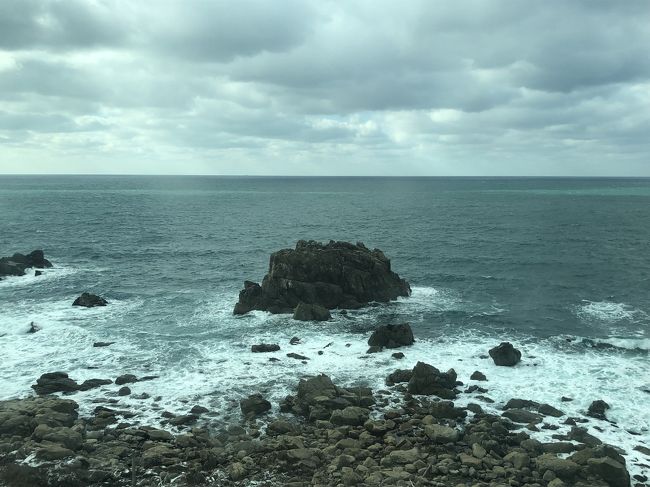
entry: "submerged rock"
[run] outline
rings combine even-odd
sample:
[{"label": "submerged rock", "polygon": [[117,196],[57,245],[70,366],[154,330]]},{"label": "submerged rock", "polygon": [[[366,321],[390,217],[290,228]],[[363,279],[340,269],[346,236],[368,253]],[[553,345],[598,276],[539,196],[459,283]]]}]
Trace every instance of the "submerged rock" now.
[{"label": "submerged rock", "polygon": [[41,250],[35,250],[26,255],[19,253],[15,253],[13,256],[0,258],[0,279],[5,276],[21,276],[25,275],[25,270],[29,268],[43,269],[52,267],[51,262],[44,258],[44,252]]},{"label": "submerged rock", "polygon": [[258,344],[256,345],[252,345],[251,348],[251,352],[256,353],[265,353],[279,351],[281,347],[277,344]]},{"label": "submerged rock", "polygon": [[234,314],[244,314],[252,310],[263,310],[275,313],[291,313],[300,303],[320,305],[327,309],[340,308],[354,309],[373,301],[387,302],[401,296],[410,296],[410,285],[391,270],[390,261],[379,249],[370,250],[361,243],[355,244],[331,241],[327,244],[301,240],[296,245],[295,249],[283,249],[271,255],[268,272],[260,285],[250,281],[245,282],[234,310]]},{"label": "submerged rock", "polygon": [[414,336],[411,328],[408,323],[394,325],[390,324],[381,326],[374,331],[368,340],[368,345],[385,348],[398,348],[402,346],[408,346],[414,344]]},{"label": "submerged rock", "polygon": [[73,306],[90,307],[106,306],[108,303],[108,301],[101,297],[97,295],[85,292],[73,301]]},{"label": "submerged rock", "polygon": [[489,354],[496,366],[515,366],[521,359],[521,352],[513,347],[512,343],[506,342],[502,342],[501,344],[489,350]]}]

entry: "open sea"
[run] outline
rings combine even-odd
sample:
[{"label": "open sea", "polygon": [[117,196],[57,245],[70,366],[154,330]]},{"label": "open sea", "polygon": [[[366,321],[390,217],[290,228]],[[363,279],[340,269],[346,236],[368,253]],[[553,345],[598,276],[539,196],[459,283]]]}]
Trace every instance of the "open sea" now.
[{"label": "open sea", "polygon": [[[633,446],[650,444],[650,179],[458,178],[144,177],[98,176],[0,176],[0,257],[42,248],[55,266],[42,274],[0,280],[0,399],[26,396],[41,373],[62,370],[79,382],[91,378],[112,378],[124,373],[161,376],[156,380],[132,384],[133,394],[149,393],[151,399],[119,398],[139,414],[134,420],[156,423],[163,409],[182,414],[198,403],[214,412],[207,416],[215,426],[238,418],[238,399],[259,391],[274,403],[293,391],[300,376],[324,372],[336,382],[383,388],[385,376],[397,368],[411,368],[419,359],[444,370],[453,367],[466,385],[473,370],[485,372],[492,404],[481,403],[485,409],[498,411],[512,396],[546,402],[573,416],[583,415],[592,400],[603,399],[612,406],[607,415],[615,424],[591,419],[590,432],[626,450],[631,473],[650,472]],[[237,317],[231,314],[244,280],[262,281],[272,251],[293,246],[298,239],[361,241],[386,252],[394,270],[412,284],[412,297],[342,315],[334,311],[332,321],[324,323],[295,322],[288,316],[257,312]],[[380,324],[411,322],[417,341],[399,362],[387,352],[365,356],[369,332]],[[488,349],[507,339],[523,351],[523,361],[515,367],[497,367],[485,357]],[[91,401],[116,394],[116,385],[73,395],[87,414],[97,405]],[[107,307],[87,309],[70,306],[83,290],[100,294],[111,302]],[[274,354],[251,354],[250,345],[263,342],[280,344],[283,350]],[[292,351],[310,357],[306,364],[284,356]],[[457,403],[478,402],[474,394],[461,394]],[[115,341],[109,348],[93,348],[95,341]],[[32,321],[43,329],[35,334],[26,333]],[[287,344],[294,335],[303,340],[298,346]],[[557,431],[545,430],[537,435],[542,440]]]}]

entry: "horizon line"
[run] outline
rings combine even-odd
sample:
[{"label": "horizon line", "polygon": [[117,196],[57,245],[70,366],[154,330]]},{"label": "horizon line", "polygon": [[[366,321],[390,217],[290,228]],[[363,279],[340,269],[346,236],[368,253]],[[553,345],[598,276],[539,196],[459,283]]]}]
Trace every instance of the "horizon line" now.
[{"label": "horizon line", "polygon": [[375,178],[380,179],[401,178],[405,179],[428,178],[457,178],[474,179],[478,178],[523,179],[555,179],[559,178],[570,179],[650,179],[650,175],[645,176],[637,175],[633,176],[625,175],[289,175],[245,174],[222,174],[200,173],[179,174],[169,173],[141,173],[135,174],[113,173],[0,173],[0,177],[97,177],[206,177],[229,178],[351,178]]}]

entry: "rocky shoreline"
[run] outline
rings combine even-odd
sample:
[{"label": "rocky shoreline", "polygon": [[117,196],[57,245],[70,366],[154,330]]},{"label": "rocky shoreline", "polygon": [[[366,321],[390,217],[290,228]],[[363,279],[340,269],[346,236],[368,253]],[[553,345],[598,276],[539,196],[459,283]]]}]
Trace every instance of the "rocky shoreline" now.
[{"label": "rocky shoreline", "polygon": [[[0,402],[0,486],[143,486],[176,485],[235,486],[258,485],[274,486],[361,485],[512,487],[626,487],[631,486],[624,453],[592,436],[580,424],[589,421],[588,417],[566,418],[565,424],[573,425],[567,435],[555,435],[555,442],[542,443],[530,437],[533,430],[552,427],[544,419],[565,414],[550,405],[515,398],[507,403],[501,416],[487,413],[475,402],[459,408],[450,400],[478,386],[465,389],[453,369],[443,373],[430,364],[418,363],[411,369],[398,370],[387,378],[387,388],[373,391],[364,387],[343,387],[324,375],[301,378],[294,393],[279,403],[279,412],[271,414],[272,405],[258,393],[241,400],[242,422],[217,426],[200,418],[208,410],[197,405],[184,415],[163,414],[167,421],[165,429],[130,422],[134,414],[120,405],[118,398],[96,407],[92,415],[80,418],[76,401],[45,393],[40,396]],[[139,379],[127,374],[114,382],[123,386]],[[632,478],[633,486],[646,487],[647,478]],[[48,374],[52,380],[72,380],[60,375]],[[640,445],[641,452],[650,456],[650,450]],[[76,388],[66,381],[70,392]]]}]

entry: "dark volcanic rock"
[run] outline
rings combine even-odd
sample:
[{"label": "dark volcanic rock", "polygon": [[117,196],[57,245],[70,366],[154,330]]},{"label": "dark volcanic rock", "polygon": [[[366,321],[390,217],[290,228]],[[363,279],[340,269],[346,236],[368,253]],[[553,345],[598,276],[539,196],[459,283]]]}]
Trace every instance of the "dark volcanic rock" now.
[{"label": "dark volcanic rock", "polygon": [[252,417],[260,415],[270,410],[271,406],[270,402],[263,398],[262,394],[254,394],[240,401],[240,406],[242,413],[245,417]]},{"label": "dark volcanic rock", "polygon": [[489,350],[489,354],[492,358],[497,366],[515,366],[521,359],[521,352],[513,347],[512,343],[506,342],[502,342],[501,344]]},{"label": "dark volcanic rock", "polygon": [[318,304],[313,304],[299,303],[294,310],[293,319],[303,321],[326,321],[332,318],[328,309]]},{"label": "dark volcanic rock", "polygon": [[79,386],[79,390],[84,391],[88,390],[105,385],[113,384],[113,381],[109,379],[87,379]]},{"label": "dark volcanic rock", "polygon": [[259,344],[255,345],[251,345],[251,352],[256,353],[265,353],[278,351],[280,350],[280,346],[276,344]]},{"label": "dark volcanic rock", "polygon": [[24,275],[27,268],[35,268],[40,269],[53,267],[52,265],[48,260],[44,258],[44,254],[42,250],[35,250],[26,255],[20,253],[16,253],[11,257],[6,257],[0,258],[0,279],[4,276],[20,276]]},{"label": "dark volcanic rock", "polygon": [[331,241],[327,244],[301,240],[296,245],[296,249],[283,249],[271,255],[268,274],[264,278],[261,285],[246,280],[233,314],[243,314],[253,310],[265,310],[274,313],[291,313],[299,303],[317,304],[329,309],[336,308],[357,308],[372,301],[387,302],[401,296],[410,296],[410,285],[391,270],[390,261],[379,249],[370,250],[361,243],[355,244]]},{"label": "dark volcanic rock", "polygon": [[111,345],[115,343],[116,342],[94,342],[93,345],[93,347],[97,348],[102,347],[106,347]]},{"label": "dark volcanic rock", "polygon": [[403,346],[408,346],[414,343],[414,338],[412,330],[408,323],[402,324],[381,326],[373,332],[368,341],[368,345],[389,348],[397,348]]},{"label": "dark volcanic rock", "polygon": [[35,322],[31,322],[30,327],[28,331],[28,333],[35,333],[41,330],[42,328],[34,323]]},{"label": "dark volcanic rock", "polygon": [[605,411],[610,408],[609,404],[602,400],[596,400],[591,403],[588,409],[587,415],[599,419],[606,420]]},{"label": "dark volcanic rock", "polygon": [[94,294],[83,292],[82,295],[75,299],[72,306],[93,307],[101,306],[105,306],[109,303],[103,298]]},{"label": "dark volcanic rock", "polygon": [[445,373],[440,372],[437,368],[422,362],[418,362],[412,371],[412,375],[408,384],[408,391],[413,394],[430,395],[434,395],[446,399],[452,399],[456,397],[456,393],[454,389],[457,377],[456,372],[452,369]]},{"label": "dark volcanic rock", "polygon": [[32,387],[38,395],[43,395],[58,392],[76,392],[80,387],[75,380],[69,378],[67,373],[62,372],[44,373]]},{"label": "dark volcanic rock", "polygon": [[470,377],[470,380],[485,381],[487,381],[487,377],[481,372],[479,371],[474,371]]},{"label": "dark volcanic rock", "polygon": [[286,355],[287,357],[292,358],[299,360],[311,360],[307,357],[296,353],[291,352]]},{"label": "dark volcanic rock", "polygon": [[125,384],[137,382],[138,380],[136,376],[132,374],[125,374],[116,378],[115,383],[117,385],[123,385]]}]

